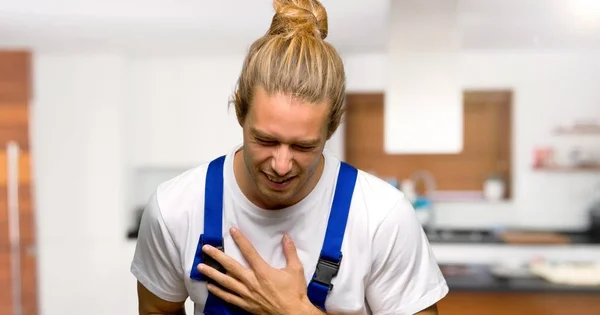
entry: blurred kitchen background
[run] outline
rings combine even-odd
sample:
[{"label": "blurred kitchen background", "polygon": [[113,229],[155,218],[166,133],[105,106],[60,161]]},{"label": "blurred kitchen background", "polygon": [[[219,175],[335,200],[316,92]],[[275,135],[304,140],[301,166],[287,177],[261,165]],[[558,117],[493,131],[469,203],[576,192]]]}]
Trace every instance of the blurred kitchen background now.
[{"label": "blurred kitchen background", "polygon": [[[322,0],[329,14],[329,41],[338,48],[347,68],[347,113],[344,124],[328,144],[328,149],[343,159],[396,185],[413,203],[452,290],[440,306],[441,314],[600,314],[600,0]],[[242,142],[241,130],[228,104],[248,45],[267,30],[273,13],[270,0],[188,1],[126,0],[84,1],[0,0],[0,309],[2,315],[137,314],[135,279],[129,272],[141,210],[156,185],[186,169],[204,163]]]}]

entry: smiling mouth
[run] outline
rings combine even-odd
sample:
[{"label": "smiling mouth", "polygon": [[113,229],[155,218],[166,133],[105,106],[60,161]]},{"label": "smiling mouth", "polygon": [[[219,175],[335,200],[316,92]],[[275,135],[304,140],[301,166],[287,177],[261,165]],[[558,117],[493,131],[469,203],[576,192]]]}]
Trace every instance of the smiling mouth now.
[{"label": "smiling mouth", "polygon": [[283,179],[279,178],[273,177],[265,173],[265,174],[269,180],[275,183],[280,184],[284,183],[288,181],[294,177],[292,177]]}]

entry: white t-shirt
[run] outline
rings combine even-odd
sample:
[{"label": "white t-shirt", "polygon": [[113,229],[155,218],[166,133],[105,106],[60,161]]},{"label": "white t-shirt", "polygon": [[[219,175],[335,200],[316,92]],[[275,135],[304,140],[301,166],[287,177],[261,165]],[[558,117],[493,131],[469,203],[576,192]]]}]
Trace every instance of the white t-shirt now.
[{"label": "white t-shirt", "polygon": [[[401,192],[381,179],[359,170],[342,246],[343,260],[338,274],[332,282],[334,287],[327,297],[326,306],[329,314],[336,313],[390,315],[413,314],[435,303],[447,294],[448,287],[441,273],[422,228],[411,205]],[[206,283],[193,280],[189,277],[200,235],[203,231],[205,178],[208,166],[208,162],[161,184],[149,201],[142,218],[135,254],[131,266],[131,272],[146,288],[162,299],[169,301],[182,301],[189,297],[195,304],[195,315],[201,315],[207,296]],[[303,264],[307,284],[313,276],[322,246],[334,193],[340,161],[326,151],[324,171],[320,180],[311,193],[299,203],[279,211],[271,211],[258,208],[247,199],[238,186],[233,173],[233,157],[239,146],[227,154],[224,165],[223,228],[226,254],[247,265],[228,232],[229,227],[236,226],[246,235],[263,258],[273,267],[280,268],[285,266],[286,260],[281,247],[281,237],[287,232],[295,242],[299,256]]]}]

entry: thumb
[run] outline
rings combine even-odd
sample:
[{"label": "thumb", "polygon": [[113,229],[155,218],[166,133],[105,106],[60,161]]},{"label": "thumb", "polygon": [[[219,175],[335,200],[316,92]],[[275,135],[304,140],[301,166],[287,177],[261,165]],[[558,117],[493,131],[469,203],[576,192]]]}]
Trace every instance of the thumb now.
[{"label": "thumb", "polygon": [[284,253],[287,263],[286,267],[291,268],[296,268],[294,269],[302,268],[302,265],[297,253],[297,250],[295,244],[291,238],[288,234],[284,234],[282,240],[282,244]]}]

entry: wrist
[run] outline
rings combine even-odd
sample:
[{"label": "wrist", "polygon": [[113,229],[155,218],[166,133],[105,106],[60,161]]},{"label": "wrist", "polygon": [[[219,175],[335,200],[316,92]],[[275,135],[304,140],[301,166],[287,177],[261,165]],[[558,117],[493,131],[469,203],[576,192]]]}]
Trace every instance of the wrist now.
[{"label": "wrist", "polygon": [[322,310],[315,306],[310,302],[311,301],[307,299],[300,305],[302,306],[296,309],[294,314],[303,315],[326,315],[326,313],[322,311]]}]

